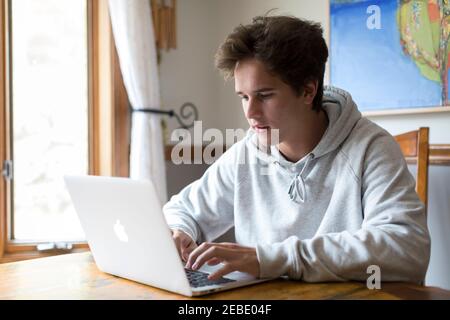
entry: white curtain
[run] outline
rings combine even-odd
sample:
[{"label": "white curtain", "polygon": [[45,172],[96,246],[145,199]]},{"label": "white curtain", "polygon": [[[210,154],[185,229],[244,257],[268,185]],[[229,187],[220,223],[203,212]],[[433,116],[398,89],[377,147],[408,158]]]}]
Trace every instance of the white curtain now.
[{"label": "white curtain", "polygon": [[[109,0],[109,7],[114,37],[117,49],[124,82],[132,107],[136,109],[141,108],[160,108],[160,95],[156,52],[150,4],[150,0]],[[142,112],[133,112],[132,119],[130,161],[130,178],[137,179],[152,180],[162,205],[167,201],[163,142],[160,122],[161,116]]]}]

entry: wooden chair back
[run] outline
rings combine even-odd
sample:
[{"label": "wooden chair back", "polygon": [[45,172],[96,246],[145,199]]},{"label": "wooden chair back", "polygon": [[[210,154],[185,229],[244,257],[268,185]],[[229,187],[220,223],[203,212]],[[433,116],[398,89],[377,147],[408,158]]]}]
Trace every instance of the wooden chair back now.
[{"label": "wooden chair back", "polygon": [[408,163],[417,163],[416,186],[416,191],[419,197],[427,209],[428,195],[428,177],[429,155],[429,127],[422,127],[417,130],[394,136],[400,147]]}]

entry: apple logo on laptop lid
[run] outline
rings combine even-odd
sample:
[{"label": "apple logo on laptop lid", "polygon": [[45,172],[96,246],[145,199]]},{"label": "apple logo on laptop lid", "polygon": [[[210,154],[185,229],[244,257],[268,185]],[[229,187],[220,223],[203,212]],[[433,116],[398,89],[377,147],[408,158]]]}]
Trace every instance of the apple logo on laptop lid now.
[{"label": "apple logo on laptop lid", "polygon": [[129,240],[129,239],[124,226],[121,224],[119,219],[118,219],[115,224],[114,227],[114,232],[118,239],[122,242],[128,242]]}]

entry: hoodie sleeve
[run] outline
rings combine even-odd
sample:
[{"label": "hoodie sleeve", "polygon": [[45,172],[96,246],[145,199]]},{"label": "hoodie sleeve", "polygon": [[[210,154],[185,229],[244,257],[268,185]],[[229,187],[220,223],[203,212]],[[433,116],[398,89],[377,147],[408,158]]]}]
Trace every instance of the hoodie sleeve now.
[{"label": "hoodie sleeve", "polygon": [[260,277],[269,277],[286,275],[294,279],[300,279],[310,282],[360,280],[365,282],[371,274],[366,273],[369,265],[376,265],[380,267],[382,281],[401,281],[420,282],[424,280],[430,256],[430,239],[427,227],[425,210],[415,191],[415,181],[408,169],[399,147],[391,136],[384,135],[374,139],[367,150],[359,180],[361,184],[361,198],[364,218],[361,228],[353,233],[348,231],[318,235],[311,239],[300,240],[296,237],[291,237],[282,242],[264,246],[258,245],[257,252],[261,267]]},{"label": "hoodie sleeve", "polygon": [[185,187],[179,194],[172,196],[168,203],[164,205],[163,210],[167,223],[171,229],[180,229],[189,235],[197,242],[214,240],[233,226],[234,222],[233,216],[234,212],[233,202],[234,194],[234,177],[236,150],[236,145],[228,150],[215,162],[208,168],[202,177]]}]

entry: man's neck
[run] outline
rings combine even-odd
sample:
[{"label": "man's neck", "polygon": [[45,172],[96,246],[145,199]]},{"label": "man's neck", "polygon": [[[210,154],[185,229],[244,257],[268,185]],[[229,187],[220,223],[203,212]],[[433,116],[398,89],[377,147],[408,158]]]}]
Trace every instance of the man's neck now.
[{"label": "man's neck", "polygon": [[313,114],[310,121],[307,121],[308,125],[301,127],[298,132],[293,132],[278,145],[278,148],[282,155],[288,160],[294,163],[301,159],[315,148],[320,141],[328,126],[328,117],[323,108],[320,112]]}]

